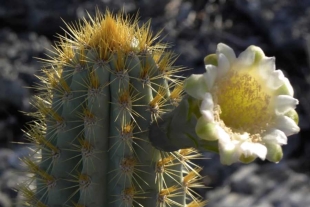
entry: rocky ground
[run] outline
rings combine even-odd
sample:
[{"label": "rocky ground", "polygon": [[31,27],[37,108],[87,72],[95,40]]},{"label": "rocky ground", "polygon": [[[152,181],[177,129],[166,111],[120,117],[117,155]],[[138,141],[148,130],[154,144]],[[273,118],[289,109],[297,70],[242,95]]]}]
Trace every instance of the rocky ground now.
[{"label": "rocky ground", "polygon": [[246,165],[236,164],[228,167],[220,165],[218,155],[204,154],[210,159],[203,161],[204,166],[205,182],[210,188],[202,192],[209,201],[208,207],[310,207],[310,140],[308,136],[310,119],[310,74],[309,69],[310,31],[310,0],[300,0],[296,1],[286,0],[175,0],[60,0],[0,0],[0,148],[0,207],[12,207],[19,193],[14,190],[16,183],[25,179],[25,174],[18,158],[30,152],[23,146],[13,143],[25,140],[21,129],[30,119],[19,111],[30,111],[34,109],[28,103],[31,96],[36,92],[30,87],[39,82],[34,75],[38,73],[41,63],[33,57],[44,58],[55,38],[55,33],[64,33],[61,29],[64,25],[61,18],[68,22],[74,21],[86,15],[86,9],[90,14],[94,13],[96,6],[103,11],[107,8],[116,11],[123,9],[126,13],[134,14],[139,10],[142,23],[152,18],[152,29],[156,32],[163,28],[164,41],[171,43],[173,51],[181,55],[176,64],[185,66],[189,68],[196,68],[183,75],[194,73],[202,73],[204,69],[202,60],[204,56],[215,51],[217,43],[223,42],[229,45],[239,52],[252,44],[262,47],[268,56],[276,56],[277,68],[283,69],[293,84],[296,96],[300,101],[299,108],[301,132],[297,135],[290,137],[288,145],[284,147],[285,157],[279,164],[258,161],[252,164]]}]

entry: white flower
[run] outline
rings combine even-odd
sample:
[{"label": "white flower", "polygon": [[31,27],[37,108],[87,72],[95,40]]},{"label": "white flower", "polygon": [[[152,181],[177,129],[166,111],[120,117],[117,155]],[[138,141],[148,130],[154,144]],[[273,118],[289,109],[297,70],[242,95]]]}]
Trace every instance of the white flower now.
[{"label": "white flower", "polygon": [[210,55],[205,58],[206,67],[206,73],[199,75],[193,75],[185,81],[184,89],[188,94],[196,99],[201,100],[200,110],[201,116],[197,121],[196,132],[200,138],[211,141],[218,140],[221,163],[229,165],[238,161],[247,163],[252,161],[257,157],[263,160],[267,158],[269,161],[277,162],[283,157],[281,145],[287,144],[287,136],[298,133],[299,132],[298,121],[298,116],[295,110],[298,100],[293,98],[294,92],[289,80],[283,75],[282,70],[275,70],[275,58],[266,57],[261,49],[255,46],[250,46],[237,57],[232,49],[224,44],[218,44],[216,54]]}]

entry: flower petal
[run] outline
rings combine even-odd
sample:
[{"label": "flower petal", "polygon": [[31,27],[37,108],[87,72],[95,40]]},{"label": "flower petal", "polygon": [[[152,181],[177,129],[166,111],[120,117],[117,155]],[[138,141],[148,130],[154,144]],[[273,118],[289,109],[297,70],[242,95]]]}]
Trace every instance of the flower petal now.
[{"label": "flower petal", "polygon": [[200,99],[199,100],[203,99],[204,95],[208,90],[207,84],[205,80],[205,78],[203,74],[199,74],[199,75],[194,74],[192,75],[184,81],[184,87],[183,87],[185,92],[196,99]]},{"label": "flower petal", "polygon": [[284,132],[286,136],[289,136],[297,133],[301,130],[300,129],[295,122],[295,121],[288,117],[283,115],[280,115],[279,117],[278,115],[275,121],[275,127],[280,130]]},{"label": "flower petal", "polygon": [[264,145],[260,143],[244,142],[240,145],[240,149],[245,156],[248,156],[255,155],[262,159],[263,161],[266,157],[267,153],[267,149]]},{"label": "flower petal", "polygon": [[231,141],[230,143],[223,144],[219,144],[219,148],[220,160],[223,165],[230,165],[238,161],[239,157],[238,156],[238,152],[237,154],[235,143],[234,145]]},{"label": "flower petal", "polygon": [[271,73],[275,71],[276,67],[275,69],[275,58],[273,57],[264,57],[260,62],[258,66],[258,71],[262,79],[267,80],[268,80],[268,77],[269,79]]},{"label": "flower petal", "polygon": [[231,142],[230,135],[226,132],[225,131],[223,128],[218,125],[217,124],[216,130],[217,128],[218,137],[220,138],[218,138],[220,143],[224,145]]},{"label": "flower petal", "polygon": [[287,143],[287,137],[283,131],[276,129],[272,129],[268,131],[265,134],[265,136],[263,136],[262,140],[267,143],[273,143],[282,145],[286,145]]},{"label": "flower petal", "polygon": [[218,64],[217,71],[218,69],[217,78],[221,77],[225,74],[227,73],[230,68],[230,63],[226,56],[224,54],[220,53],[218,55]]},{"label": "flower petal", "polygon": [[253,64],[255,59],[255,51],[253,51],[251,47],[249,47],[239,55],[237,61],[239,66],[240,65],[245,66],[249,66]]},{"label": "flower petal", "polygon": [[269,78],[266,82],[268,87],[274,90],[275,90],[281,87],[284,83],[284,77],[285,79],[283,72],[281,70],[277,70],[273,72],[272,72],[269,77]]},{"label": "flower petal", "polygon": [[257,155],[260,159],[265,160],[267,153],[267,149],[265,145],[258,143],[253,143],[253,150],[252,148],[253,153]]},{"label": "flower petal", "polygon": [[207,72],[203,74],[207,85],[207,88],[210,90],[213,86],[216,79],[217,73],[217,67],[213,65],[205,65],[205,68]]},{"label": "flower petal", "polygon": [[200,106],[200,112],[206,121],[211,122],[215,121],[214,120],[214,117],[213,112],[214,104],[212,96],[210,93],[205,93],[203,97],[202,102]]},{"label": "flower petal", "polygon": [[294,90],[289,80],[287,79],[289,78],[284,77],[283,80],[283,85],[279,88],[277,89],[276,94],[281,95],[288,95],[293,97],[294,95]]},{"label": "flower petal", "polygon": [[220,54],[221,53],[225,55],[229,61],[231,65],[236,59],[236,56],[234,50],[232,48],[225,44],[221,43],[220,42],[217,46],[217,51],[216,49],[217,54]]},{"label": "flower petal", "polygon": [[275,98],[275,107],[276,113],[280,114],[284,114],[291,110],[291,109],[295,109],[297,104],[299,103],[298,100],[288,95],[280,95]]}]

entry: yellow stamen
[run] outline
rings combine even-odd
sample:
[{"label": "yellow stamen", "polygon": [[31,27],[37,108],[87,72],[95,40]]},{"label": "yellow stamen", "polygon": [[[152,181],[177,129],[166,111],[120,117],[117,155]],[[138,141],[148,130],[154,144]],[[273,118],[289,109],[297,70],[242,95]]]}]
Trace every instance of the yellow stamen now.
[{"label": "yellow stamen", "polygon": [[233,131],[241,133],[245,131],[252,134],[260,133],[270,122],[274,113],[271,104],[271,94],[260,81],[258,74],[253,74],[246,72],[234,70],[231,70],[216,83],[217,89],[213,92],[213,96],[215,99],[216,104],[218,104],[220,112],[220,118],[228,128],[232,128]]}]

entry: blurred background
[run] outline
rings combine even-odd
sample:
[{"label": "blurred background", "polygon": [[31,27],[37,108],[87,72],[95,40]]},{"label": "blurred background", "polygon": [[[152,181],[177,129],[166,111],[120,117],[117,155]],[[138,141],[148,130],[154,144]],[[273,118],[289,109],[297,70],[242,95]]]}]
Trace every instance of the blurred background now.
[{"label": "blurred background", "polygon": [[206,160],[200,161],[204,167],[205,183],[209,188],[200,191],[209,201],[208,207],[310,207],[310,139],[309,135],[310,117],[310,78],[309,61],[310,39],[310,0],[300,0],[296,1],[286,0],[0,0],[0,193],[0,207],[11,207],[19,195],[14,189],[17,183],[25,179],[25,174],[18,158],[29,153],[25,145],[17,145],[12,142],[26,141],[22,129],[26,122],[32,120],[20,111],[28,112],[34,110],[28,103],[30,98],[36,92],[30,87],[39,82],[36,76],[42,64],[33,57],[46,58],[46,54],[51,54],[48,50],[57,39],[55,35],[65,33],[61,28],[65,27],[61,18],[67,22],[72,22],[87,15],[86,10],[92,15],[97,7],[103,12],[107,8],[116,12],[122,9],[127,13],[134,14],[139,10],[141,23],[152,19],[151,27],[155,33],[163,29],[164,42],[170,43],[172,50],[181,55],[176,64],[192,69],[185,76],[195,73],[204,73],[203,56],[214,52],[218,43],[222,42],[231,46],[238,54],[252,44],[259,46],[264,50],[267,56],[275,56],[277,68],[282,69],[289,78],[295,90],[295,96],[301,101],[297,109],[299,114],[301,131],[298,135],[289,137],[288,145],[284,146],[284,159],[278,164],[259,161],[248,165],[236,164],[229,166],[221,166],[218,155],[205,153]]}]

